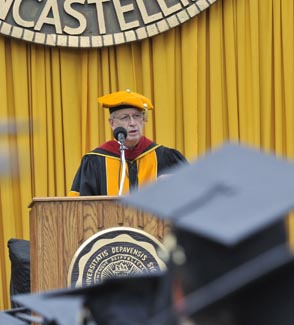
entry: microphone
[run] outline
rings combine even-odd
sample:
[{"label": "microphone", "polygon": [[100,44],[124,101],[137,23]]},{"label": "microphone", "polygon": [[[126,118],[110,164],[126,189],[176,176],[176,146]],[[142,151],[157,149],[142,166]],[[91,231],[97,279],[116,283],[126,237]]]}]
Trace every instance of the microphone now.
[{"label": "microphone", "polygon": [[116,140],[120,142],[119,143],[123,144],[125,142],[127,135],[127,130],[125,128],[121,127],[118,127],[114,130],[113,134]]},{"label": "microphone", "polygon": [[126,147],[124,145],[127,135],[127,131],[125,128],[121,127],[117,127],[113,132],[113,134],[116,140],[119,142],[120,146],[120,150],[122,167],[122,174],[120,182],[119,193],[118,195],[121,196],[122,194],[124,183],[125,182],[126,168],[125,151]]}]

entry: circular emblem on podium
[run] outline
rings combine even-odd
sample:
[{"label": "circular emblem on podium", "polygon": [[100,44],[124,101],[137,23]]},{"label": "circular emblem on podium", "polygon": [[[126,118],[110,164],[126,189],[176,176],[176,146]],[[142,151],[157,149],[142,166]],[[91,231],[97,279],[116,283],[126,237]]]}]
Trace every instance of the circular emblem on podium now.
[{"label": "circular emblem on podium", "polygon": [[70,264],[68,275],[68,286],[72,287],[85,286],[101,282],[106,279],[110,278],[119,277],[130,276],[134,274],[158,272],[166,269],[166,264],[160,257],[158,253],[160,250],[165,251],[164,246],[156,238],[149,234],[138,229],[126,227],[113,227],[99,232],[92,236],[81,245],[76,252]]}]

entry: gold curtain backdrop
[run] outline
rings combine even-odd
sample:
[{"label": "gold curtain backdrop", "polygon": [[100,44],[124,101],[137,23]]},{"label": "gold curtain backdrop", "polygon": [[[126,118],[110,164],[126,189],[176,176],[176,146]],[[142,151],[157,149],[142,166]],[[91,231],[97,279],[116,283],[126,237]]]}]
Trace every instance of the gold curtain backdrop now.
[{"label": "gold curtain backdrop", "polygon": [[10,169],[5,177],[1,177],[0,190],[0,263],[0,310],[9,308],[10,261],[8,255],[7,243],[10,238],[29,239],[29,204],[33,197],[60,196],[67,195],[82,155],[112,137],[108,122],[108,112],[98,107],[97,97],[106,93],[129,88],[150,97],[156,108],[149,115],[145,135],[164,145],[177,148],[191,160],[227,140],[235,140],[294,159],[294,112],[293,108],[294,78],[294,0],[218,0],[211,8],[176,28],[143,41],[105,48],[91,49],[57,48],[36,45],[0,35],[0,121],[18,121],[20,132],[15,135],[0,135],[0,145],[10,153]]}]

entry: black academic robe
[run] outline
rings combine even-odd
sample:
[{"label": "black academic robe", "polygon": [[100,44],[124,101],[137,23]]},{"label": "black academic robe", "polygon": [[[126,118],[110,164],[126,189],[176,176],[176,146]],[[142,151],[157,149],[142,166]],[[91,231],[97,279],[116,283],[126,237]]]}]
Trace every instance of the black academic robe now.
[{"label": "black academic robe", "polygon": [[[107,142],[94,150],[86,154],[83,158],[74,179],[69,195],[73,196],[102,195],[112,195],[114,196],[119,194],[120,183],[122,172],[122,167],[120,159],[120,146],[117,141],[112,140]],[[124,195],[135,188],[140,187],[147,183],[156,179],[160,176],[168,173],[168,169],[182,163],[188,162],[179,151],[159,145],[144,137],[142,137],[136,149],[132,150],[125,149],[126,162],[127,166],[126,171],[126,175],[123,190]]]}]

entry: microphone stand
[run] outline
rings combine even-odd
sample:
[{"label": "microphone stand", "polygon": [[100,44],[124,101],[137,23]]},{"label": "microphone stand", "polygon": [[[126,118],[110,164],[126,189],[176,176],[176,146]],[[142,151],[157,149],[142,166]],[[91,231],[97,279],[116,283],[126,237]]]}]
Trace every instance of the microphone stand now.
[{"label": "microphone stand", "polygon": [[121,158],[122,168],[122,176],[120,184],[119,193],[118,195],[121,196],[122,194],[123,189],[125,180],[126,172],[126,168],[125,151],[126,147],[124,145],[124,141],[119,141],[120,147]]}]

